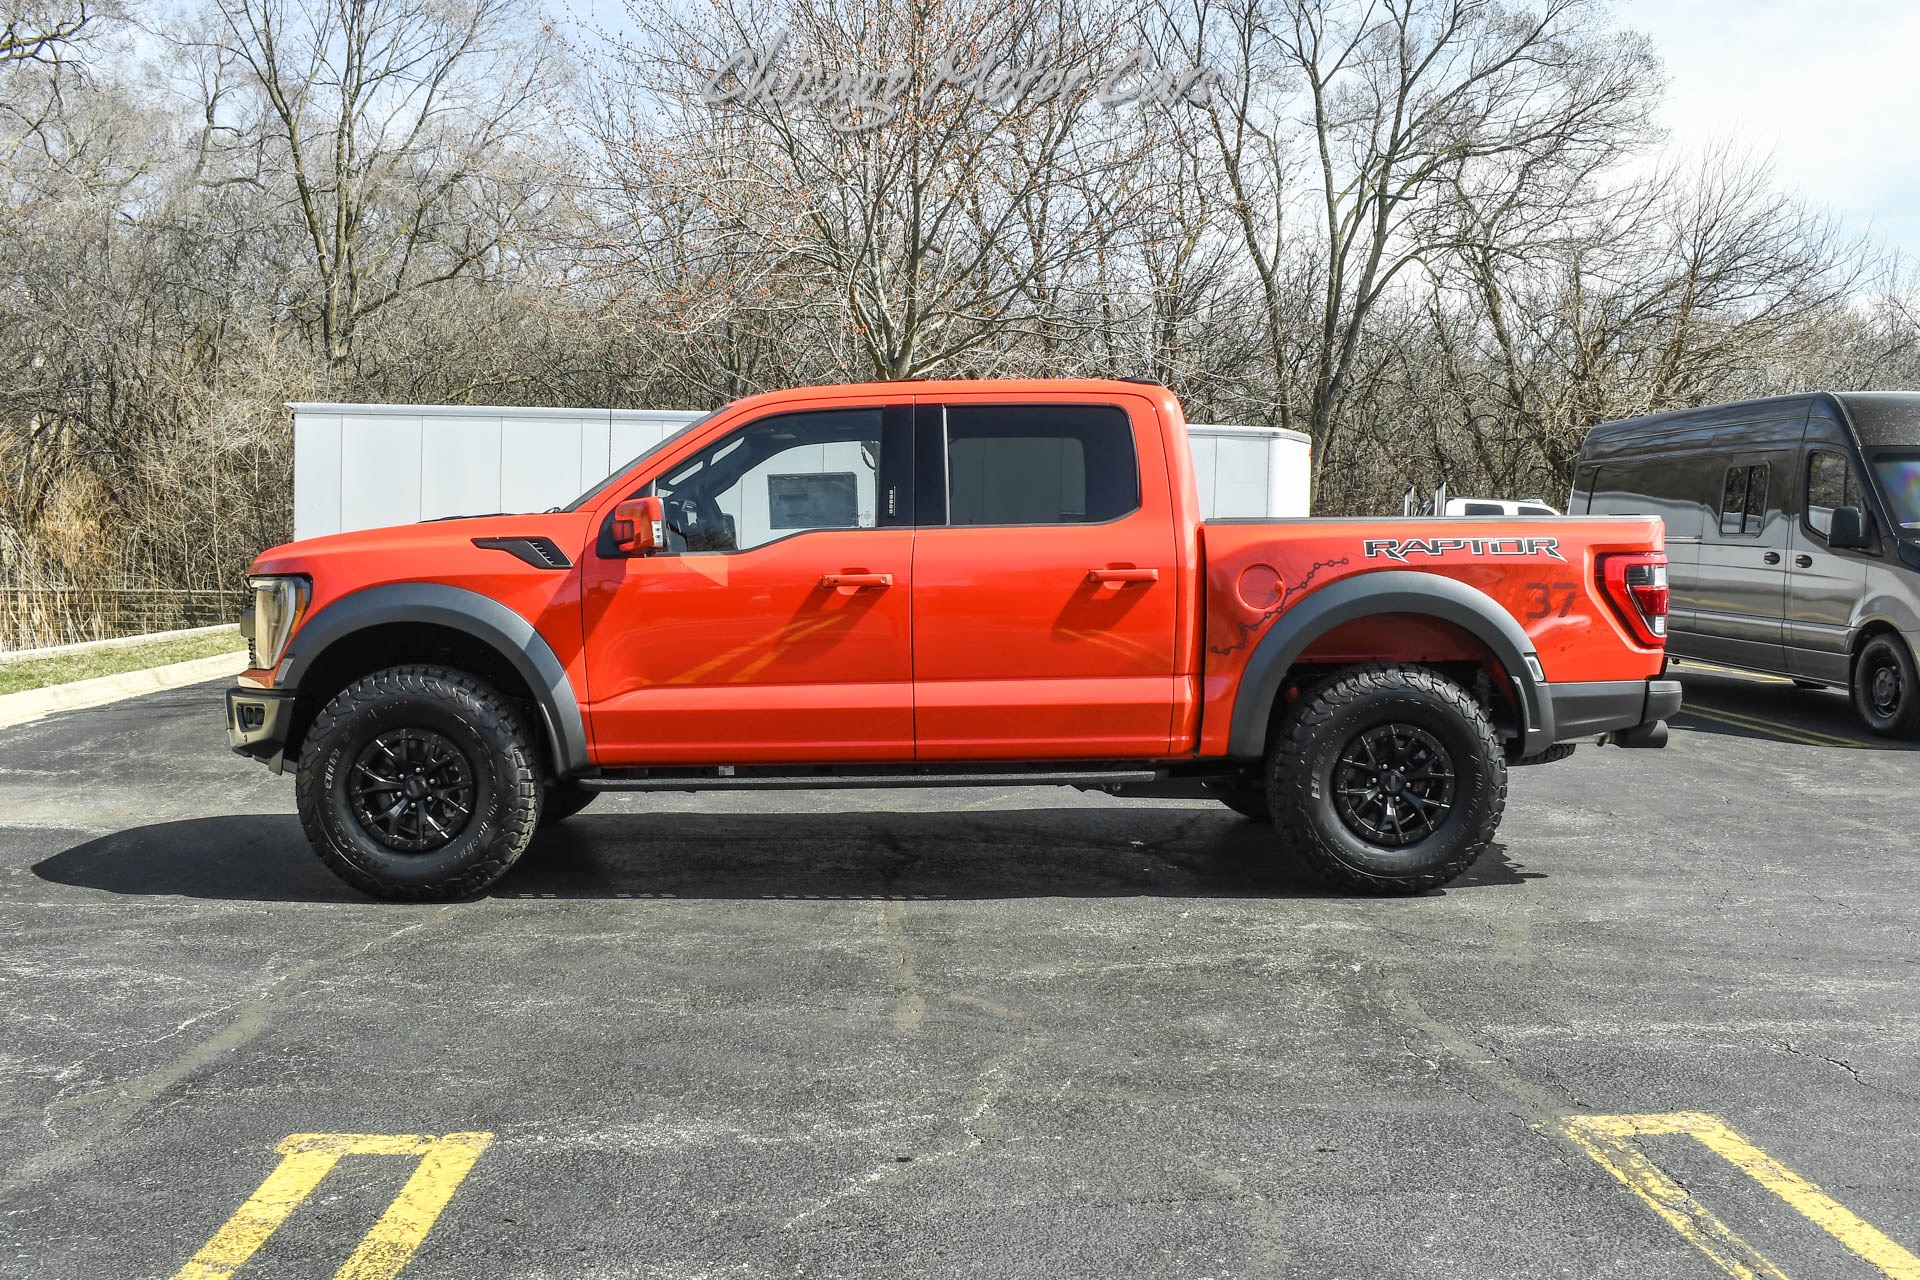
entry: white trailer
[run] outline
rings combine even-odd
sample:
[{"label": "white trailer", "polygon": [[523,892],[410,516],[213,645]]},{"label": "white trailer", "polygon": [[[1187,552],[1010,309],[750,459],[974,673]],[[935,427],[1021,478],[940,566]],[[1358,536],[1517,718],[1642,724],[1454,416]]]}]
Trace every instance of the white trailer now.
[{"label": "white trailer", "polygon": [[[699,418],[705,411],[310,403],[292,403],[295,452],[294,535],[297,539],[456,515],[541,511],[569,501],[626,462]],[[1193,424],[1188,427],[1204,517],[1283,517],[1308,515],[1309,439],[1301,433],[1264,427]]]}]

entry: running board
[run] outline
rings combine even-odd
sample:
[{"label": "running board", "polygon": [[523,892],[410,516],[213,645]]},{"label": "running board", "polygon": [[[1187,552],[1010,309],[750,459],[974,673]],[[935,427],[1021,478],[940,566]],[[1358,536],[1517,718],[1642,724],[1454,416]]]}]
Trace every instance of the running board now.
[{"label": "running board", "polygon": [[1166,771],[1150,768],[927,770],[868,771],[855,768],[832,772],[785,773],[769,770],[746,773],[725,766],[711,770],[611,772],[574,779],[580,788],[595,791],[689,792],[698,791],[764,791],[813,789],[953,787],[982,786],[1069,786],[1084,790],[1109,790],[1158,782],[1166,778]]}]

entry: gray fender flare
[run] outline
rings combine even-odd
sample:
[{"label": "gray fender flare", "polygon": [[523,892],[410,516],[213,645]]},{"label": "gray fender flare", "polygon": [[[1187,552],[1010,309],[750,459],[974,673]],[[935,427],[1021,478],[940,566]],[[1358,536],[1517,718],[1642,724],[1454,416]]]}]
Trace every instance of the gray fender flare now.
[{"label": "gray fender flare", "polygon": [[466,589],[438,583],[410,582],[368,587],[335,600],[303,622],[280,669],[280,685],[297,689],[301,678],[330,646],[348,636],[374,626],[397,623],[434,624],[464,633],[492,647],[515,668],[533,694],[558,775],[565,776],[589,767],[584,721],[565,669],[543,637],[527,620],[496,600]]},{"label": "gray fender flare", "polygon": [[1523,755],[1543,751],[1553,743],[1552,707],[1530,638],[1503,606],[1475,587],[1439,575],[1405,571],[1379,571],[1347,577],[1286,606],[1257,644],[1243,672],[1232,712],[1229,755],[1257,760],[1265,755],[1271,713],[1289,669],[1312,642],[1343,623],[1378,614],[1423,614],[1457,625],[1479,639],[1501,663],[1513,685],[1511,691],[1522,715]]}]

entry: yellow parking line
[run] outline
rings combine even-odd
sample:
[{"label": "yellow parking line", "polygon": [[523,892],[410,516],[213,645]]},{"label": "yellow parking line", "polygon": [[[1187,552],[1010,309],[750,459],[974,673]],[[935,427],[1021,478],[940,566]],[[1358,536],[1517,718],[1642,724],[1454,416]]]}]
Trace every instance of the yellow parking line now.
[{"label": "yellow parking line", "polygon": [[1716,708],[1708,708],[1690,704],[1684,706],[1679,714],[1699,716],[1735,727],[1764,732],[1806,745],[1852,747],[1861,746],[1858,741],[1825,733],[1821,731],[1804,729]]},{"label": "yellow parking line", "polygon": [[1710,1113],[1683,1113],[1570,1116],[1560,1122],[1561,1131],[1644,1201],[1680,1235],[1738,1280],[1788,1280],[1778,1268],[1718,1219],[1634,1145],[1633,1139],[1654,1135],[1685,1134],[1736,1166],[1891,1280],[1920,1280],[1920,1259],[1837,1202],[1821,1188],[1785,1167]]},{"label": "yellow parking line", "polygon": [[223,1280],[238,1271],[314,1190],[344,1155],[419,1156],[420,1162],[411,1177],[339,1271],[334,1280],[391,1280],[409,1261],[468,1172],[493,1139],[490,1133],[469,1132],[442,1135],[294,1134],[283,1140],[277,1148],[284,1158],[208,1243],[174,1276],[172,1280]]}]

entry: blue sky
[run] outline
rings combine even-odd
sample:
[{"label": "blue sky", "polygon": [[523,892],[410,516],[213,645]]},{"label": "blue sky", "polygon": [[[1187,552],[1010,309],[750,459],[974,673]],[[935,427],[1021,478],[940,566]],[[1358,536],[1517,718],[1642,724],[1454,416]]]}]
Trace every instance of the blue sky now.
[{"label": "blue sky", "polygon": [[1615,9],[1621,23],[1648,33],[1665,63],[1670,82],[1662,116],[1671,146],[1688,151],[1722,139],[1771,157],[1778,184],[1841,216],[1849,229],[1872,234],[1920,259],[1920,3],[1904,0],[1626,0]]}]

